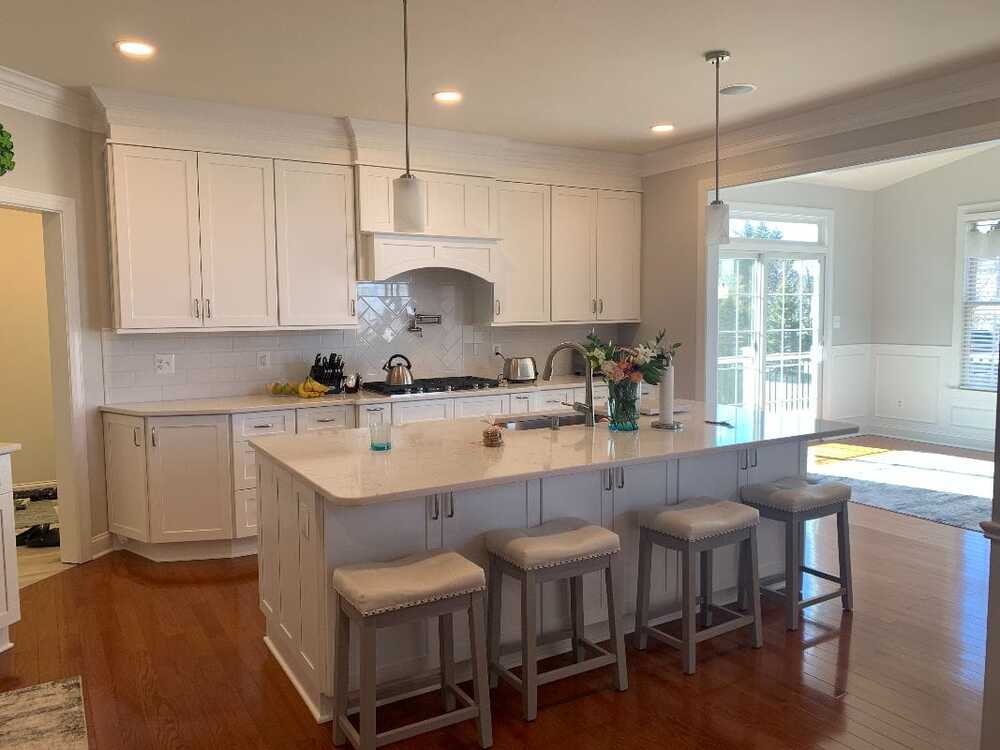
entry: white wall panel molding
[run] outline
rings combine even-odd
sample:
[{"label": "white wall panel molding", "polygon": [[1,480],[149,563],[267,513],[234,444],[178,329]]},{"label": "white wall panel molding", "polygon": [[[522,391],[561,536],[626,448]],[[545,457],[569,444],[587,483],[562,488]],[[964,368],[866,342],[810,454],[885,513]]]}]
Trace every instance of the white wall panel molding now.
[{"label": "white wall panel molding", "polygon": [[866,344],[831,346],[824,390],[824,414],[829,419],[859,422],[866,420],[871,412],[871,345]]},{"label": "white wall panel molding", "polygon": [[[1000,62],[906,85],[794,115],[735,130],[724,134],[720,156],[724,159],[893,122],[976,103],[1000,99]],[[703,138],[663,149],[646,155],[642,159],[642,175],[647,176],[710,162],[715,157],[712,138]]]},{"label": "white wall panel molding", "polygon": [[91,100],[86,96],[66,88],[12,69],[0,66],[0,105],[56,121],[82,129],[100,133],[103,129],[103,125]]}]

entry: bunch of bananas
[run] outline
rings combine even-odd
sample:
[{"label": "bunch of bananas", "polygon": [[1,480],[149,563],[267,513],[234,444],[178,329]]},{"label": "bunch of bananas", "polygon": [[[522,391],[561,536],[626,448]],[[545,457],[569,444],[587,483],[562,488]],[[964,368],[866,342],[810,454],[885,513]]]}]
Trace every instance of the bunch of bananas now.
[{"label": "bunch of bananas", "polygon": [[326,395],[329,389],[311,377],[301,383],[269,383],[265,387],[269,394],[279,396],[284,395],[293,396],[297,396],[301,398],[316,398]]}]

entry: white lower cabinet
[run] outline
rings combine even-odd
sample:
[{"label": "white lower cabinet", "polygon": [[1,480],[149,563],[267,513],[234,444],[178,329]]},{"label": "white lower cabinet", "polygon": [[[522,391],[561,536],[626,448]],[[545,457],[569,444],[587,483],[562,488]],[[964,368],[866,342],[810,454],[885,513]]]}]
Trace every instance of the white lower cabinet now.
[{"label": "white lower cabinet", "polygon": [[535,412],[544,412],[564,410],[572,408],[566,404],[574,403],[574,389],[568,389],[562,390],[554,389],[536,391],[530,394],[530,411]]},{"label": "white lower cabinet", "polygon": [[319,407],[297,410],[296,427],[297,434],[312,434],[346,428],[351,428],[355,426],[355,410],[353,406],[338,406]]},{"label": "white lower cabinet", "polygon": [[0,460],[0,652],[6,651],[11,646],[8,635],[8,627],[20,619],[20,611],[15,533],[14,525],[13,486],[10,455],[1,455]]},{"label": "white lower cabinet", "polygon": [[371,424],[379,424],[387,422],[392,423],[393,415],[393,409],[391,404],[387,403],[382,403],[378,404],[360,405],[357,407],[356,420],[358,427],[367,427]]},{"label": "white lower cabinet", "polygon": [[233,444],[234,484],[235,491],[251,490],[257,487],[257,469],[255,457],[255,452],[250,443],[241,441]]},{"label": "white lower cabinet", "polygon": [[238,539],[252,537],[258,534],[258,488],[234,491],[234,536]]},{"label": "white lower cabinet", "polygon": [[455,399],[454,410],[454,418],[477,417],[496,415],[504,415],[510,413],[510,395],[490,395],[484,396]]},{"label": "white lower cabinet", "polygon": [[415,422],[453,419],[455,415],[455,398],[422,400],[398,403],[392,404],[391,419],[393,425],[403,425]]},{"label": "white lower cabinet", "polygon": [[[605,385],[595,385],[593,387],[593,396],[595,409],[599,409],[603,410],[607,408],[608,394],[608,387]],[[574,388],[574,398],[576,402],[584,403],[586,396],[586,389],[582,387]]]},{"label": "white lower cabinet", "polygon": [[531,411],[531,394],[527,393],[510,394],[509,414],[524,414]]},{"label": "white lower cabinet", "polygon": [[191,417],[160,417],[147,419],[147,457],[150,524],[150,542],[174,542],[231,539],[234,533],[231,470],[231,442],[228,416],[195,416]]},{"label": "white lower cabinet", "polygon": [[114,414],[104,414],[104,431],[109,530],[114,533],[144,542],[149,542],[149,510],[147,496],[147,476],[145,420],[141,418]]}]

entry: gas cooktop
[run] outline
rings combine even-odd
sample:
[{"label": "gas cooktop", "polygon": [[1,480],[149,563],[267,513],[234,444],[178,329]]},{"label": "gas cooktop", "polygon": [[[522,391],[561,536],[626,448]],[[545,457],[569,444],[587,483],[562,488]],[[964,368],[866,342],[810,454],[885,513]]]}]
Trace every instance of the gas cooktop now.
[{"label": "gas cooktop", "polygon": [[398,396],[425,393],[432,393],[458,391],[483,390],[498,387],[499,383],[496,379],[492,379],[470,376],[417,379],[411,385],[390,385],[379,382],[365,382],[364,389],[388,396]]}]

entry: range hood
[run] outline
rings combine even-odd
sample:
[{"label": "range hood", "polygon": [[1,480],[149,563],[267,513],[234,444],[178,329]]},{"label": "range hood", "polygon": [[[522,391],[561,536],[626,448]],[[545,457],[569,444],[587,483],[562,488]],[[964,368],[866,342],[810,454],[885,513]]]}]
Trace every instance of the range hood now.
[{"label": "range hood", "polygon": [[425,268],[443,268],[464,271],[492,283],[496,281],[499,238],[483,237],[463,237],[378,231],[374,232],[362,231],[361,236],[361,246],[358,258],[358,281],[383,281],[402,273]]}]

